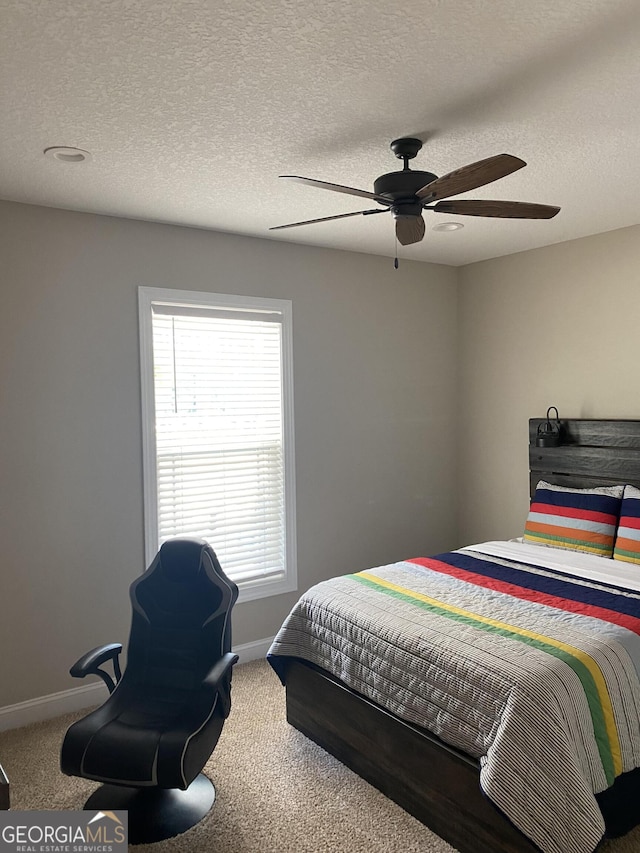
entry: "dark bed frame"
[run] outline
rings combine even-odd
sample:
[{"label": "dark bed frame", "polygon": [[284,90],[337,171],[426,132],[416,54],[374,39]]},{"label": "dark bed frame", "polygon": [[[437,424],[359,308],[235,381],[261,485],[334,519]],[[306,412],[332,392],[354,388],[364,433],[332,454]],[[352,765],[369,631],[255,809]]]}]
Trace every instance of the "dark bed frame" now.
[{"label": "dark bed frame", "polygon": [[[539,853],[538,848],[509,822],[507,818],[483,795],[479,785],[479,762],[424,730],[403,721],[352,690],[321,669],[299,659],[286,659],[282,668],[286,687],[287,721],[463,853]],[[544,418],[529,420],[529,459],[531,496],[540,478],[556,484],[581,488],[602,485],[628,483],[640,487],[640,420],[560,420],[562,443],[559,447],[537,447],[536,439]],[[613,787],[598,797],[610,837],[622,835],[640,821],[637,806],[640,796],[640,770],[620,776]]]}]

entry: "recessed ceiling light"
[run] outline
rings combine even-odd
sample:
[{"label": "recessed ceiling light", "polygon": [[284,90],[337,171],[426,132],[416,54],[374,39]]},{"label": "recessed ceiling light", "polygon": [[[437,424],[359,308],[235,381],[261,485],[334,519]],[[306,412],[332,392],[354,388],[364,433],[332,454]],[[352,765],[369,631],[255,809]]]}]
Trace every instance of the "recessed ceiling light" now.
[{"label": "recessed ceiling light", "polygon": [[431,230],[438,231],[442,231],[447,232],[461,230],[464,226],[463,224],[456,222],[445,222],[433,226]]},{"label": "recessed ceiling light", "polygon": [[79,163],[89,161],[92,155],[88,151],[72,147],[54,146],[44,150],[45,156],[67,163]]}]

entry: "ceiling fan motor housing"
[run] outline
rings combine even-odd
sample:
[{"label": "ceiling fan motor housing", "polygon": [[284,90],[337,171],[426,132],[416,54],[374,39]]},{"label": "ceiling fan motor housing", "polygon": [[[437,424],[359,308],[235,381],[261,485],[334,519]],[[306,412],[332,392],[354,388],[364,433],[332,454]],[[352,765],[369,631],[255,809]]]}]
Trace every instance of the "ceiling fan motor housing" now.
[{"label": "ceiling fan motor housing", "polygon": [[389,198],[394,203],[391,208],[394,218],[401,216],[419,216],[422,211],[422,203],[414,196],[418,190],[435,180],[437,176],[428,172],[409,169],[387,173],[377,178],[374,183],[374,194]]},{"label": "ceiling fan motor housing", "polygon": [[403,170],[384,174],[376,179],[374,183],[374,194],[385,196],[394,201],[402,199],[415,200],[415,193],[421,188],[435,180],[437,176],[429,172],[413,170]]}]

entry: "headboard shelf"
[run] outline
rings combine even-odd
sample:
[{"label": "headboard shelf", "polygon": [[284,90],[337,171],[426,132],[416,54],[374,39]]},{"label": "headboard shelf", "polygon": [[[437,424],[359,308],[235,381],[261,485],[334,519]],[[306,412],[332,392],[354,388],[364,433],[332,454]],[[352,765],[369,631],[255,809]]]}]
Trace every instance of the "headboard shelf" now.
[{"label": "headboard shelf", "polygon": [[[560,419],[562,430],[563,445],[575,445],[582,446],[620,448],[624,447],[640,449],[640,420],[624,419],[613,420],[597,419]],[[534,445],[538,429],[541,424],[546,423],[546,418],[534,418],[529,420],[529,443]]]},{"label": "headboard shelf", "polygon": [[559,447],[537,447],[536,440],[539,425],[546,422],[546,418],[534,418],[529,420],[529,449],[530,493],[532,497],[537,483],[541,479],[554,484],[577,488],[586,488],[605,485],[630,484],[640,488],[640,420],[603,420],[561,419],[562,443]]}]

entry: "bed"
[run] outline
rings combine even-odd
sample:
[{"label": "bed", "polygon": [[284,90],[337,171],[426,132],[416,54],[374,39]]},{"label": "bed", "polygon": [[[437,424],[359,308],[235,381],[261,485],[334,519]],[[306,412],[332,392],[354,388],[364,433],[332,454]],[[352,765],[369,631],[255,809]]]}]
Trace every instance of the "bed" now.
[{"label": "bed", "polygon": [[[479,544],[444,555],[408,561],[324,582],[302,597],[271,646],[268,659],[286,686],[288,721],[464,853],[591,853],[602,837],[622,835],[639,822],[640,769],[640,568],[632,563],[522,541]],[[564,420],[560,447],[538,447],[535,440],[543,418],[528,423],[531,496],[541,480],[564,490],[627,485],[640,487],[640,421]],[[457,587],[472,588],[479,599],[460,608]]]}]

